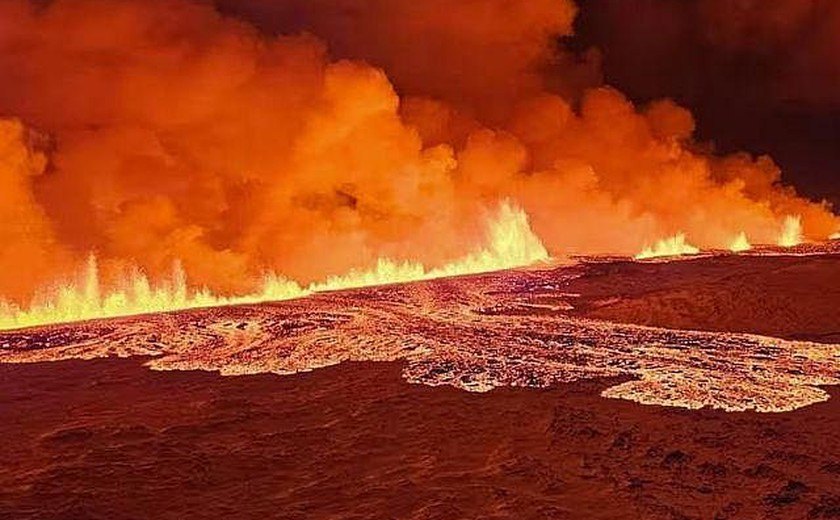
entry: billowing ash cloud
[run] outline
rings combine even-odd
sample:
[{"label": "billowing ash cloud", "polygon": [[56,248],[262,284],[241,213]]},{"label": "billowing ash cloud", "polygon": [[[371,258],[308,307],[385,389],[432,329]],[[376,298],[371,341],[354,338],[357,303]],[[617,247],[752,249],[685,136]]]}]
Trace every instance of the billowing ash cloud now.
[{"label": "billowing ash cloud", "polygon": [[570,0],[470,0],[455,2],[444,0],[285,0],[215,0],[220,10],[255,24],[270,34],[284,34],[305,31],[316,35],[327,43],[332,55],[341,58],[361,59],[386,71],[390,80],[402,95],[432,97],[445,101],[462,111],[498,122],[522,98],[538,94],[548,88],[567,94],[579,92],[581,87],[596,85],[599,72],[595,60],[577,58],[557,45],[557,37],[571,35],[577,7]]},{"label": "billowing ash cloud", "polygon": [[568,0],[417,1],[301,0],[226,2],[219,6],[185,0],[8,0],[0,4],[0,116],[0,209],[0,295],[22,301],[40,286],[74,269],[89,252],[96,252],[108,274],[136,264],[153,276],[163,275],[178,259],[192,282],[227,294],[252,290],[265,271],[275,271],[304,282],[367,266],[382,256],[439,265],[475,248],[486,212],[503,199],[513,199],[530,214],[533,227],[552,253],[605,252],[634,253],[653,240],[682,231],[698,246],[725,247],[743,231],[753,243],[775,241],[786,215],[801,215],[806,237],[819,240],[838,230],[838,221],[825,206],[802,199],[779,183],[779,171],[769,158],[712,156],[692,140],[693,115],[667,100],[636,108],[618,91],[598,85],[597,54],[577,55],[558,46],[558,37],[570,34],[576,7]]}]

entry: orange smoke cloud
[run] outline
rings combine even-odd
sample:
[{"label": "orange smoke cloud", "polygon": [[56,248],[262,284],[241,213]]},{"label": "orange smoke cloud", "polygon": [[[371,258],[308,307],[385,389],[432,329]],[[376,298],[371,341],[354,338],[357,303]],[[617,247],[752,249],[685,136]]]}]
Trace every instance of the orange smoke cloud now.
[{"label": "orange smoke cloud", "polygon": [[557,45],[557,37],[570,35],[577,10],[572,0],[463,0],[455,2],[443,0],[215,0],[222,10],[255,23],[275,35],[304,31],[314,34],[325,41],[334,56],[362,60],[387,71],[389,78],[403,96],[420,96],[442,100],[460,110],[498,122],[509,113],[517,100],[540,93],[548,87],[567,93],[577,92],[581,87],[596,84],[599,73],[594,55],[572,56]]},{"label": "orange smoke cloud", "polygon": [[228,295],[252,292],[270,270],[304,283],[374,265],[378,258],[416,261],[435,268],[478,248],[486,212],[508,197],[526,210],[536,232],[553,254],[605,252],[635,254],[646,244],[682,232],[698,247],[726,247],[742,231],[755,243],[774,242],[786,216],[800,216],[805,238],[824,239],[840,226],[826,206],[805,200],[780,184],[779,171],[768,158],[712,156],[691,140],[695,121],[689,112],[665,100],[640,109],[610,87],[586,88],[597,76],[590,60],[556,48],[556,37],[570,33],[575,10],[571,1],[411,2],[324,2],[277,2],[299,17],[289,30],[310,29],[315,34],[270,35],[246,22],[220,14],[208,4],[179,0],[59,0],[47,3],[13,0],[0,4],[0,116],[0,184],[2,192],[0,295],[19,301],[96,253],[105,276],[138,265],[152,278],[168,277],[177,260],[191,282]]},{"label": "orange smoke cloud", "polygon": [[37,137],[29,133],[18,120],[0,120],[0,240],[4,246],[0,250],[0,287],[7,298],[23,299],[32,289],[32,280],[45,280],[54,275],[63,252],[56,242],[50,222],[33,194],[33,185],[36,178],[43,175],[47,158],[42,154],[32,151],[30,143]]}]

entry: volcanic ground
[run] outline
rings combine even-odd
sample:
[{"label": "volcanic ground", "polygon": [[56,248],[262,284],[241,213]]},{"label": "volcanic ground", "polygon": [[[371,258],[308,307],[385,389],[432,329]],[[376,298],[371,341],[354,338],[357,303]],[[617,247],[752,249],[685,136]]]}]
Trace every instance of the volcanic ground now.
[{"label": "volcanic ground", "polygon": [[835,245],[737,255],[713,254],[676,261],[637,262],[624,259],[580,259],[569,264],[320,294],[287,302],[196,310],[5,332],[0,337],[0,403],[0,430],[8,441],[0,451],[0,514],[13,518],[212,518],[220,517],[347,518],[840,518],[840,407],[835,385],[840,381],[840,258]]}]

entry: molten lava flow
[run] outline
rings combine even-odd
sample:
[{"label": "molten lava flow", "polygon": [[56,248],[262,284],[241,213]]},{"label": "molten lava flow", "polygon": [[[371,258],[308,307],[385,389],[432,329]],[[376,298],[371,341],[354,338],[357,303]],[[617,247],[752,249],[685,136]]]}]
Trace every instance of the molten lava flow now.
[{"label": "molten lava flow", "polygon": [[733,252],[741,252],[750,250],[752,247],[745,233],[741,232],[733,241],[730,245],[729,249]]},{"label": "molten lava flow", "polygon": [[686,237],[684,233],[679,233],[676,235],[659,241],[652,247],[645,247],[642,252],[634,257],[638,260],[660,257],[691,255],[699,253],[700,249],[686,242]]},{"label": "molten lava flow", "polygon": [[784,220],[781,234],[778,240],[778,245],[782,247],[793,247],[803,243],[803,237],[801,217],[797,216],[787,216]]},{"label": "molten lava flow", "polygon": [[155,287],[141,271],[136,270],[124,279],[119,288],[103,291],[96,259],[91,254],[83,271],[75,283],[61,285],[47,291],[27,309],[21,309],[9,303],[0,303],[0,330],[49,324],[204,307],[232,305],[291,299],[318,292],[413,281],[486,272],[528,265],[549,259],[548,253],[539,239],[530,228],[526,213],[504,200],[493,218],[488,222],[486,247],[440,267],[428,268],[419,262],[398,262],[385,258],[379,259],[374,268],[331,278],[311,284],[305,288],[295,282],[271,272],[265,276],[261,290],[252,294],[231,297],[216,295],[206,289],[191,292],[185,274],[179,263],[174,264],[171,276]]},{"label": "molten lava flow", "polygon": [[[653,277],[663,277],[663,284],[634,287],[630,295],[653,289],[650,304],[640,302],[644,315],[663,316],[678,308],[688,323],[704,323],[706,313],[716,314],[744,303],[757,293],[739,294],[755,280],[775,278],[790,264],[780,259],[758,262],[742,257],[737,262],[711,257],[686,268],[671,268],[666,264],[637,279],[626,262],[535,269],[502,271],[487,275],[325,293],[269,305],[250,305],[137,316],[114,322],[104,320],[0,334],[0,363],[23,363],[119,356],[149,356],[147,367],[158,370],[212,370],[229,376],[261,373],[292,374],[346,362],[400,362],[407,381],[481,392],[500,387],[540,387],[593,378],[613,378],[601,395],[648,404],[739,411],[777,412],[791,410],[830,399],[823,386],[840,384],[840,344],[793,341],[741,333],[649,327],[570,314],[566,309],[600,307],[604,302],[604,279],[630,286]],[[809,312],[784,309],[784,301],[771,304],[770,314],[748,310],[740,314],[746,327],[759,327],[768,314],[803,325]],[[837,272],[820,259],[788,279],[814,283],[813,272],[829,267],[820,277]],[[796,290],[798,285],[780,281],[766,292]],[[607,307],[636,298],[623,296]],[[831,327],[830,314],[819,311],[826,323]],[[538,301],[556,303],[549,309]]]}]

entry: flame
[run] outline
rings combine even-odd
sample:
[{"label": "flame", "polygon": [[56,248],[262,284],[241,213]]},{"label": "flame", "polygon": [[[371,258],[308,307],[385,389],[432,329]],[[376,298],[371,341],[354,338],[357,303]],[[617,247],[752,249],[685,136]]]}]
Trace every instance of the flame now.
[{"label": "flame", "polygon": [[690,255],[700,253],[698,248],[686,242],[686,237],[684,233],[678,233],[675,236],[660,240],[652,247],[648,246],[641,252],[634,257],[638,260],[649,259],[649,258],[675,256]]},{"label": "flame", "polygon": [[75,282],[58,286],[42,292],[46,295],[35,300],[27,310],[0,300],[0,329],[11,329],[51,324],[205,307],[245,304],[291,299],[319,292],[414,281],[487,272],[528,265],[549,259],[548,252],[530,227],[527,213],[505,200],[493,218],[488,221],[487,246],[441,267],[429,268],[418,262],[399,262],[386,258],[379,259],[373,269],[362,271],[352,271],[346,275],[328,278],[304,288],[296,282],[273,273],[265,274],[261,290],[251,294],[230,297],[213,294],[207,289],[191,290],[181,264],[176,262],[169,278],[155,287],[141,270],[135,270],[120,283],[118,288],[105,292],[101,286],[98,264],[95,255],[90,255],[84,268]]},{"label": "flame", "polygon": [[528,265],[549,259],[549,255],[543,244],[530,228],[527,213],[505,200],[500,206],[495,218],[489,221],[488,230],[488,247],[472,253],[438,268],[429,269],[419,262],[396,262],[387,258],[379,260],[372,270],[350,273],[337,277],[331,277],[321,283],[315,283],[308,288],[313,292],[336,290],[367,286],[414,281],[487,272]]},{"label": "flame", "polygon": [[745,233],[742,232],[734,239],[729,248],[733,252],[741,252],[750,250],[752,247]]},{"label": "flame", "polygon": [[[477,252],[446,268],[432,269],[472,250],[478,225],[474,209],[489,200],[515,199],[528,213],[535,230],[550,250],[586,255],[638,253],[643,246],[681,230],[704,247],[725,248],[742,229],[755,241],[776,242],[785,215],[800,215],[806,240],[821,240],[840,229],[840,219],[828,205],[799,197],[770,158],[741,153],[721,156],[695,138],[697,122],[688,110],[667,99],[641,104],[602,82],[599,62],[563,40],[574,33],[575,0],[383,1],[387,8],[364,8],[366,0],[253,2],[286,6],[256,23],[238,9],[215,6],[244,2],[177,0],[0,0],[0,78],[6,78],[0,97],[0,296],[29,310],[38,289],[85,264],[85,251],[96,251],[101,271],[84,298],[85,273],[67,291],[98,310],[113,292],[115,268],[139,265],[152,280],[137,281],[141,291],[171,293],[161,299],[187,306],[196,287],[208,287],[207,294],[240,295],[257,291],[262,272],[273,271],[298,282],[320,281],[328,287],[410,280],[498,264],[498,254]],[[118,313],[135,312],[134,275],[128,273],[118,301]],[[166,270],[178,258],[184,272],[170,280]],[[58,288],[37,301],[57,305]],[[178,276],[188,276],[190,291],[179,290]],[[664,255],[693,252],[665,247]]]},{"label": "flame", "polygon": [[840,240],[840,231],[829,236],[829,240]]},{"label": "flame", "polygon": [[801,217],[797,215],[798,216],[786,216],[784,220],[781,234],[778,240],[778,245],[782,247],[793,247],[802,243],[803,241],[803,234],[801,221]]},{"label": "flame", "polygon": [[171,276],[155,287],[141,270],[135,270],[122,281],[120,287],[104,293],[100,286],[100,276],[96,256],[90,255],[84,268],[75,282],[64,284],[42,292],[46,295],[36,299],[27,310],[8,303],[0,303],[0,329],[8,329],[103,318],[213,306],[253,303],[260,301],[289,299],[307,294],[297,283],[271,274],[266,275],[262,290],[255,294],[236,297],[225,297],[213,294],[205,289],[190,291],[185,274],[179,261],[174,263]]}]

